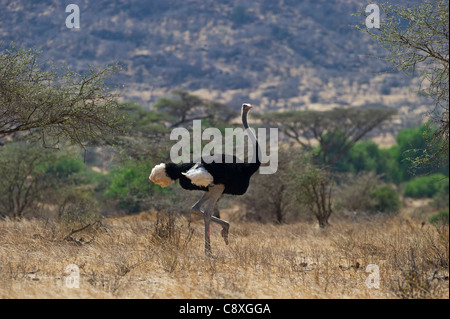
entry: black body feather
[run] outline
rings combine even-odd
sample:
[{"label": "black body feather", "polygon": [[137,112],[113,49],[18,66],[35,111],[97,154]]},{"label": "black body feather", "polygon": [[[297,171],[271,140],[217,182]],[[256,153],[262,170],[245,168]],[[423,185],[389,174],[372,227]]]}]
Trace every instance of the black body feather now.
[{"label": "black body feather", "polygon": [[[260,165],[259,159],[254,163],[236,163],[236,157],[233,155],[233,163],[225,163],[225,159],[226,155],[221,155],[222,162],[209,158],[206,162],[203,158],[200,163],[214,178],[214,184],[221,184],[225,186],[224,194],[239,195],[244,194],[247,190],[251,176],[257,171]],[[187,172],[190,168],[201,161],[197,162],[177,164],[171,163],[166,164],[166,172],[169,177],[174,180],[179,180],[181,187],[188,190],[197,190],[208,191],[208,187],[203,187],[192,184],[190,180],[181,173]]]}]

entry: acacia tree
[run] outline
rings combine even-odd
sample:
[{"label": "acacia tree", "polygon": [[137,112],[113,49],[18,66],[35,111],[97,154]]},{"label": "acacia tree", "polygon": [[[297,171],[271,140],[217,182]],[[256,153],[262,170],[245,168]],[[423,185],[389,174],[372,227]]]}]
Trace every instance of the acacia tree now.
[{"label": "acacia tree", "polygon": [[38,136],[44,145],[55,147],[63,140],[68,140],[83,147],[91,141],[102,140],[118,129],[118,124],[122,118],[116,110],[117,104],[116,100],[118,96],[106,82],[109,77],[121,69],[118,65],[108,66],[102,69],[90,66],[88,72],[80,73],[70,70],[66,67],[46,66],[39,53],[32,49],[16,49],[12,43],[7,50],[0,52],[0,145],[4,144],[6,137],[17,135],[31,137],[31,135]]},{"label": "acacia tree", "polygon": [[[449,133],[449,0],[424,0],[419,5],[413,6],[385,3],[377,4],[383,14],[379,29],[368,29],[363,20],[357,29],[368,34],[389,53],[384,60],[393,65],[395,69],[399,70],[411,76],[418,74],[421,80],[421,86],[417,91],[427,96],[434,102],[435,107],[427,116],[429,120],[437,129],[430,129],[435,137],[428,142],[434,145],[432,153],[423,150],[423,154],[411,160],[418,166],[435,162],[448,161]],[[358,14],[366,17],[366,12],[362,11]]]},{"label": "acacia tree", "polygon": [[62,157],[61,153],[50,149],[43,149],[40,145],[21,142],[8,143],[0,149],[0,215],[10,216],[14,218],[22,218],[26,212],[36,211],[39,202],[43,202],[46,192],[54,187],[56,179],[45,173],[45,167],[53,164]]},{"label": "acacia tree", "polygon": [[172,118],[172,122],[169,127],[174,127],[188,123],[194,120],[208,119],[219,123],[228,121],[236,115],[228,106],[220,103],[208,101],[183,90],[175,90],[171,93],[177,98],[174,99],[162,98],[153,106],[158,110],[170,115]]},{"label": "acacia tree", "polygon": [[281,112],[273,112],[260,115],[261,120],[271,126],[278,127],[285,135],[293,140],[308,151],[312,151],[314,146],[318,143],[320,150],[317,154],[316,162],[323,164],[330,168],[360,140],[375,128],[395,114],[395,110],[383,108],[337,108],[327,111],[302,111],[296,110]]}]

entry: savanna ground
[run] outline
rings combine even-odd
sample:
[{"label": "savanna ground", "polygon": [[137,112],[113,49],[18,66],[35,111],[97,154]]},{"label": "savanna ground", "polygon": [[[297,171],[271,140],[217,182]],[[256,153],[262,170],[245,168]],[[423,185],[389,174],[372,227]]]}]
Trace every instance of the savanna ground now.
[{"label": "savanna ground", "polygon": [[[151,212],[127,217],[105,218],[80,231],[68,222],[40,219],[0,220],[0,298],[449,298],[448,266],[449,256],[449,226],[422,225],[421,221],[407,217],[376,218],[363,221],[336,220],[326,229],[319,229],[315,223],[301,222],[288,225],[279,225],[242,222],[231,222],[230,243],[227,247],[221,238],[219,225],[211,225],[212,246],[215,258],[204,256],[203,220],[194,220],[189,224],[188,219],[182,216],[177,218]],[[79,288],[69,288],[74,283],[66,266],[76,264],[80,271]],[[379,267],[379,288],[373,287],[374,281],[366,268],[372,263]]]}]

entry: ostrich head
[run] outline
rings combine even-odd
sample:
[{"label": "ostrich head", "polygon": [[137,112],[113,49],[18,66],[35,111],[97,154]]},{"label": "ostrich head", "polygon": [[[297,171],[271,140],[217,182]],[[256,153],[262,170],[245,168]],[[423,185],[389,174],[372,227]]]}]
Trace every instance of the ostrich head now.
[{"label": "ostrich head", "polygon": [[243,105],[242,103],[242,113],[247,113],[252,107],[252,105],[248,103],[244,103]]}]

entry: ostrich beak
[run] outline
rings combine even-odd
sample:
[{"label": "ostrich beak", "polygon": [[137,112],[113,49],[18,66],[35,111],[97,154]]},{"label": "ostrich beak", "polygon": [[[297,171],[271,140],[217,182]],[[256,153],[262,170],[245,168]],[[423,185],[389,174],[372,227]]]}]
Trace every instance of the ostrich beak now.
[{"label": "ostrich beak", "polygon": [[253,106],[249,104],[245,104],[244,106],[244,110],[247,111],[249,111]]}]

